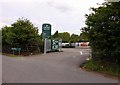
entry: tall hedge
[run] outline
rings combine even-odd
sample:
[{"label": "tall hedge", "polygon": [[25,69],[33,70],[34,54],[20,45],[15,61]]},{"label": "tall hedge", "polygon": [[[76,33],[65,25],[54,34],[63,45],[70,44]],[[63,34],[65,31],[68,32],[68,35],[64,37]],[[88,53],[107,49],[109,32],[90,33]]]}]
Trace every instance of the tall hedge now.
[{"label": "tall hedge", "polygon": [[87,27],[84,29],[82,30],[85,30],[89,35],[90,44],[92,49],[93,59],[97,59],[101,61],[117,63],[120,59],[120,2],[112,2],[110,3],[105,3],[101,6],[97,8],[90,8],[92,9],[92,13],[88,15],[86,15],[86,23]]}]

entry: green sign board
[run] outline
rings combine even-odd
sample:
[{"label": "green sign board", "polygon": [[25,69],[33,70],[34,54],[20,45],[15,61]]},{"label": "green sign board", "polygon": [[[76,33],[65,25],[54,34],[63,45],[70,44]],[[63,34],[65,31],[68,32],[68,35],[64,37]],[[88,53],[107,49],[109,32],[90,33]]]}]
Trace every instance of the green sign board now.
[{"label": "green sign board", "polygon": [[47,38],[47,39],[51,38],[51,25],[49,24],[43,24],[42,27],[42,37],[43,39]]},{"label": "green sign board", "polygon": [[52,45],[52,50],[58,50],[59,48],[59,41],[57,40],[52,40],[52,44],[51,47]]},{"label": "green sign board", "polygon": [[18,51],[22,50],[20,49],[22,48],[11,48],[11,50]]}]

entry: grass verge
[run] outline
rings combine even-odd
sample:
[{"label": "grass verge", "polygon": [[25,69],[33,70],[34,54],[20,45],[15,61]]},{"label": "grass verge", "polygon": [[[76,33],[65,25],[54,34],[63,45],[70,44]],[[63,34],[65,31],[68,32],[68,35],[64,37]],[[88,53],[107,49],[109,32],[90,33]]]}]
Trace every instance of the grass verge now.
[{"label": "grass verge", "polygon": [[120,67],[116,64],[105,64],[95,61],[92,59],[88,61],[87,61],[83,64],[81,66],[79,66],[88,70],[94,71],[107,74],[113,76],[120,78]]},{"label": "grass verge", "polygon": [[10,54],[2,53],[2,55],[5,55],[11,57],[19,57],[16,55]]}]

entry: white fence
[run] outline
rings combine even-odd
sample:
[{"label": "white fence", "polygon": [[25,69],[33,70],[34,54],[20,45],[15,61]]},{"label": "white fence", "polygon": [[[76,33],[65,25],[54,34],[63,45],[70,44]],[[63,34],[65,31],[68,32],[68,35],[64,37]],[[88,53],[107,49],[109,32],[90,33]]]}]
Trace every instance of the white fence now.
[{"label": "white fence", "polygon": [[45,55],[47,51],[51,51],[51,39],[49,39],[45,38],[44,45],[44,53]]},{"label": "white fence", "polygon": [[[44,41],[44,54],[46,54],[46,52],[51,51],[52,51],[52,40],[51,39],[47,39],[47,37]],[[59,39],[58,42],[58,51],[62,51],[62,39]]]}]

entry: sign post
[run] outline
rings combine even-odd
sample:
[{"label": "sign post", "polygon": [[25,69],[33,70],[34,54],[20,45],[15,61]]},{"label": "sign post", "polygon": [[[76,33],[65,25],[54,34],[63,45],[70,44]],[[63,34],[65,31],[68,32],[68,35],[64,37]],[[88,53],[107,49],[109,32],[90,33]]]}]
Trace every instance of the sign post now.
[{"label": "sign post", "polygon": [[49,46],[48,42],[49,44],[48,39],[51,39],[51,25],[49,24],[43,24],[42,27],[42,37],[44,41],[44,54],[46,54],[46,51],[50,50],[47,48],[49,48],[48,44]]},{"label": "sign post", "polygon": [[45,38],[50,39],[51,37],[51,25],[49,24],[43,24],[42,27],[42,38],[45,39]]},{"label": "sign post", "polygon": [[44,53],[45,55],[47,51],[61,51],[62,45],[62,40],[56,39],[51,39],[51,25],[49,24],[43,24],[42,27],[42,38],[44,42]]},{"label": "sign post", "polygon": [[13,50],[13,56],[15,53],[15,51],[19,51],[19,56],[20,54],[21,48],[11,48],[12,52]]},{"label": "sign post", "polygon": [[44,54],[46,54],[46,41],[47,39],[45,37],[44,44]]}]

